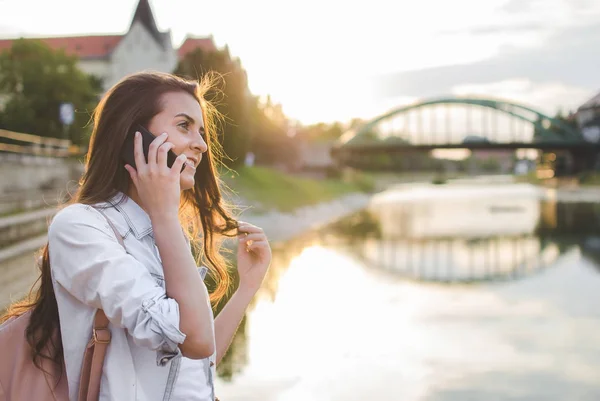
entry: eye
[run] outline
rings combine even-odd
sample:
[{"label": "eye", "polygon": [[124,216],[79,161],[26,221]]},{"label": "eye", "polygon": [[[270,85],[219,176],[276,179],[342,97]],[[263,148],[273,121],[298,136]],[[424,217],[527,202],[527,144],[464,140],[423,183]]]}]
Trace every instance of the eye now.
[{"label": "eye", "polygon": [[189,124],[190,125],[189,121],[183,121],[177,125],[179,126],[177,127],[180,127],[186,130],[186,132],[189,128]]}]

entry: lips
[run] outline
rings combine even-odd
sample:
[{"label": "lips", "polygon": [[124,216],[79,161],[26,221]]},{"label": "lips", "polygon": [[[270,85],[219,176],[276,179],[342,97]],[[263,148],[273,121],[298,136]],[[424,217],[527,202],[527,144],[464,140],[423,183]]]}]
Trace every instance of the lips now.
[{"label": "lips", "polygon": [[195,170],[199,162],[197,158],[193,157],[188,157],[185,163],[185,165]]}]

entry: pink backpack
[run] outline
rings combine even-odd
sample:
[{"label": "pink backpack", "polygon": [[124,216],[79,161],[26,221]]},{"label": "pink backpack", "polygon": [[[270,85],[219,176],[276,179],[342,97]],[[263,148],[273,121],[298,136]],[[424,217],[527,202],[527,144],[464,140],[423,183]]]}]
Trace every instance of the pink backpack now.
[{"label": "pink backpack", "polygon": [[[0,401],[69,401],[69,395],[66,370],[59,371],[52,362],[42,358],[41,363],[43,370],[38,369],[33,362],[31,348],[25,337],[25,332],[28,325],[31,311],[0,324],[0,348],[2,355],[0,359]],[[109,321],[103,311],[98,309],[95,316],[93,327],[92,336],[86,348],[82,365],[78,401],[97,401],[99,397],[100,384],[104,359],[107,347],[111,340],[111,334],[108,328]],[[111,221],[102,211],[98,210],[105,217],[120,243],[124,248],[123,240]],[[58,341],[58,336],[54,336],[54,343]]]}]

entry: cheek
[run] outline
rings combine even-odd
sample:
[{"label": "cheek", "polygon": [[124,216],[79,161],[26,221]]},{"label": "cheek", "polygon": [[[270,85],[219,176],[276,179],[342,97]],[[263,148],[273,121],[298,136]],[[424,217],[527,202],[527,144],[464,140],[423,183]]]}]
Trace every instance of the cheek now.
[{"label": "cheek", "polygon": [[183,135],[178,131],[177,127],[173,127],[172,125],[161,123],[161,121],[156,120],[152,120],[149,125],[148,130],[156,136],[160,135],[165,132],[168,134],[167,141],[173,144],[174,146],[172,149],[173,152],[178,155],[182,153],[186,147],[184,135]]},{"label": "cheek", "polygon": [[146,128],[153,134],[156,136],[158,136],[165,132],[168,132],[168,128],[163,122],[162,123],[158,117],[156,117],[151,120]]},{"label": "cheek", "polygon": [[182,135],[176,132],[172,134],[168,132],[168,135],[167,142],[171,142],[174,146],[172,149],[173,152],[178,155],[184,153],[187,148],[189,147],[187,142],[185,138],[182,138]]},{"label": "cheek", "polygon": [[171,129],[173,130],[166,131],[168,135],[167,141],[173,144],[174,146],[173,151],[177,153],[181,153],[186,147],[186,143],[185,139],[182,134],[181,134],[175,130]]},{"label": "cheek", "polygon": [[186,169],[181,173],[180,178],[180,186],[182,190],[191,189],[194,185],[195,182],[194,173],[189,171],[189,169]]}]

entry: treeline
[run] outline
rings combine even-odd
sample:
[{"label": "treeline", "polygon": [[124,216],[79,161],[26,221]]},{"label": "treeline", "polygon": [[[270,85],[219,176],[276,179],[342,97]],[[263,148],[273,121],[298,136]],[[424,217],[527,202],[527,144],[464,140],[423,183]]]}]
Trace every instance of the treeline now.
[{"label": "treeline", "polygon": [[[62,50],[53,50],[41,41],[33,39],[19,39],[14,41],[11,48],[0,52],[0,128],[43,136],[70,139],[74,144],[86,147],[91,130],[91,115],[102,93],[102,81],[81,71],[77,66],[78,58],[67,54]],[[221,77],[217,90],[209,94],[209,100],[214,101],[224,118],[220,127],[220,138],[227,157],[224,161],[231,166],[242,165],[250,152],[255,163],[265,165],[292,165],[298,160],[302,143],[335,139],[341,135],[343,128],[340,124],[319,124],[307,127],[293,125],[284,114],[281,105],[273,103],[270,98],[261,99],[249,92],[247,75],[239,59],[233,58],[227,47],[210,52],[197,49],[180,61],[174,73],[187,78],[198,79],[211,70]],[[59,120],[59,107],[62,102],[73,103],[76,111],[74,123],[65,129]]]},{"label": "treeline", "polygon": [[[89,130],[88,123],[102,89],[100,80],[81,71],[77,66],[77,58],[66,54],[61,50],[55,51],[39,40],[18,39],[14,41],[12,47],[0,53],[0,128],[13,131],[33,134],[45,137],[68,138],[77,144],[84,143]],[[59,109],[62,102],[72,102],[77,108],[74,124],[65,132],[59,119]]]}]

